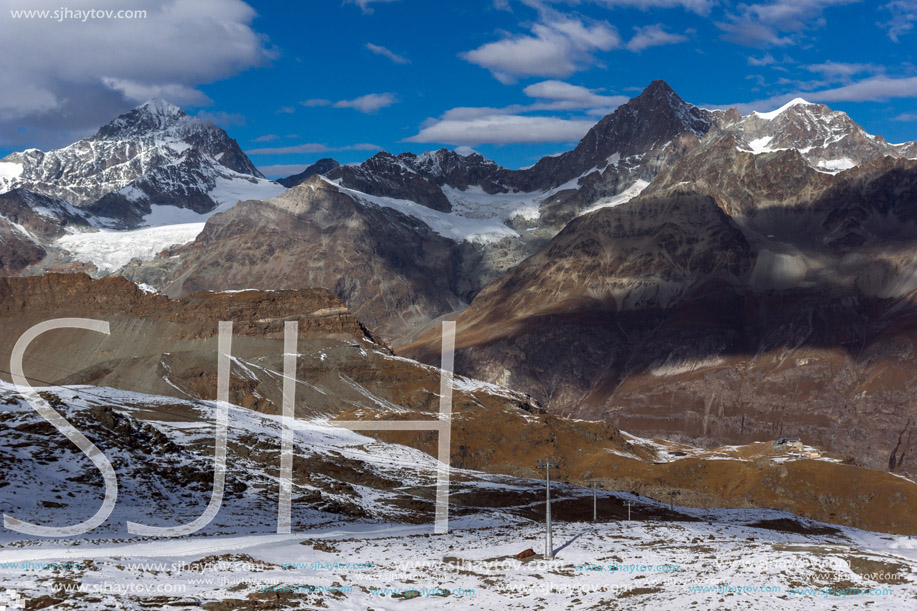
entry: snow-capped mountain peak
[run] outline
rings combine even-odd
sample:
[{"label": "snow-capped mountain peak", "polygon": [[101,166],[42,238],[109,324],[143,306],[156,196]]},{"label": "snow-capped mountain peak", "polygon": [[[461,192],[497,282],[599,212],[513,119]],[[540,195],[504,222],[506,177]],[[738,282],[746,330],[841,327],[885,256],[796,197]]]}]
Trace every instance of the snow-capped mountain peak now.
[{"label": "snow-capped mountain peak", "polygon": [[176,135],[181,135],[176,132],[186,132],[196,129],[205,129],[210,126],[206,122],[190,117],[179,107],[159,98],[150,100],[126,113],[121,115],[99,130],[93,139],[98,140],[113,140],[155,135],[159,132],[172,132]]},{"label": "snow-capped mountain peak", "polygon": [[739,148],[755,153],[765,153],[794,148],[817,170],[833,173],[838,172],[884,156],[899,157],[910,157],[907,145],[891,145],[881,137],[869,134],[844,112],[834,110],[823,104],[809,102],[801,98],[795,98],[775,110],[768,112],[752,112],[724,128],[734,135]]},{"label": "snow-capped mountain peak", "polygon": [[[20,188],[63,200],[102,216],[114,217],[123,222],[136,223],[156,204],[190,209],[203,214],[225,203],[217,194],[241,192],[227,183],[245,183],[240,191],[268,197],[278,194],[282,187],[264,178],[232,138],[216,125],[189,115],[177,106],[160,99],[153,99],[121,115],[99,129],[95,135],[62,148],[46,152],[32,149],[5,157],[0,176],[0,193]],[[263,193],[258,192],[257,185],[264,185]]]}]

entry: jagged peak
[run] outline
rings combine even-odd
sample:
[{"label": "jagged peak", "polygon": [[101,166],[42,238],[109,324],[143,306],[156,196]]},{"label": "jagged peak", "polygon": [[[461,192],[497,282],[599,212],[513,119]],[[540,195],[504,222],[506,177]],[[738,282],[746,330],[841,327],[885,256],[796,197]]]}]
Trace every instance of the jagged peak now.
[{"label": "jagged peak", "polygon": [[181,115],[186,115],[180,107],[160,98],[153,98],[136,107],[134,110],[138,111],[142,110],[153,114],[170,116]]},{"label": "jagged peak", "polygon": [[188,115],[179,107],[159,98],[154,98],[119,116],[99,130],[96,135],[95,139],[113,139],[136,136],[148,133],[166,130],[179,126],[205,128],[216,128],[212,124]]},{"label": "jagged peak", "polygon": [[692,106],[686,102],[663,80],[655,80],[646,87],[641,94],[629,101],[627,104],[643,106],[657,106],[661,103],[671,106]]},{"label": "jagged peak", "polygon": [[649,84],[642,93],[641,95],[645,94],[649,94],[651,95],[660,92],[667,94],[674,94],[675,92],[667,82],[661,79],[656,79]]}]

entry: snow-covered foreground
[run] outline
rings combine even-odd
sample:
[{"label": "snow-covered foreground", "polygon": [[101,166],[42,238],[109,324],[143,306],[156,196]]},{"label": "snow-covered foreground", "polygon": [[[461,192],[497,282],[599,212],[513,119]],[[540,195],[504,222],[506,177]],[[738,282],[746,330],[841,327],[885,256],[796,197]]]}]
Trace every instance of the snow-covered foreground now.
[{"label": "snow-covered foreground", "polygon": [[[214,405],[89,386],[41,388],[44,397],[109,455],[119,478],[119,500],[105,525],[75,539],[38,539],[0,527],[0,603],[24,604],[26,609],[293,609],[390,610],[407,608],[490,609],[813,609],[863,608],[892,610],[917,608],[917,538],[878,534],[801,519],[784,512],[764,510],[703,510],[667,505],[625,492],[598,491],[599,522],[554,522],[554,561],[544,561],[543,484],[537,480],[453,469],[450,503],[450,533],[434,534],[431,503],[436,461],[422,452],[330,426],[326,420],[298,420],[293,424],[294,478],[293,534],[276,534],[280,418],[237,407],[229,409],[228,494],[215,521],[196,534],[171,540],[129,535],[124,526],[127,519],[146,524],[184,524],[200,514],[210,493]],[[15,395],[10,385],[0,383],[0,512],[22,518],[70,525],[95,510],[101,498],[92,467]],[[575,505],[591,516],[593,492],[570,484],[554,484],[555,516]],[[623,519],[631,503],[635,520]]]},{"label": "snow-covered foreground", "polygon": [[[177,608],[224,601],[222,608],[253,609],[271,600],[281,604],[279,608],[362,610],[451,608],[455,609],[760,609],[917,608],[917,589],[912,572],[917,565],[917,540],[843,529],[833,534],[794,534],[747,526],[757,520],[792,519],[788,514],[757,510],[707,512],[686,510],[702,519],[694,522],[615,522],[554,524],[555,560],[543,560],[543,524],[508,519],[497,514],[463,518],[445,535],[433,535],[431,525],[345,523],[289,535],[224,536],[141,543],[84,541],[74,544],[8,546],[0,551],[0,584],[31,600],[45,596],[69,601],[58,608],[92,609]],[[539,553],[519,561],[514,556],[530,548]]]}]

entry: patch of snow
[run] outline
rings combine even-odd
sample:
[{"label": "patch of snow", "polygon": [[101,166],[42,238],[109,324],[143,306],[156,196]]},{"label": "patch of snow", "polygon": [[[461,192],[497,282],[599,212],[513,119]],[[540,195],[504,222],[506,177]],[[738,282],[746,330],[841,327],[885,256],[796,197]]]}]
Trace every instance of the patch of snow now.
[{"label": "patch of snow", "polygon": [[213,210],[210,214],[227,210],[240,201],[253,200],[265,200],[279,195],[288,189],[284,186],[271,180],[256,178],[232,172],[230,176],[220,176],[216,178],[216,186],[207,194],[219,205],[217,210]]},{"label": "patch of snow", "polygon": [[505,221],[517,216],[528,219],[537,219],[539,215],[538,208],[541,201],[548,195],[540,192],[532,193],[523,192],[517,193],[507,193],[487,194],[480,186],[472,186],[463,191],[449,186],[443,186],[442,190],[452,206],[453,214],[467,218],[473,219]]},{"label": "patch of snow", "polygon": [[671,363],[667,362],[661,366],[650,371],[650,374],[656,377],[673,376],[721,365],[726,361],[722,357],[716,356],[705,359],[701,359],[693,361],[684,361]]},{"label": "patch of snow", "polygon": [[624,191],[610,198],[603,198],[599,200],[594,204],[582,212],[580,215],[586,214],[602,208],[613,207],[626,203],[641,193],[647,187],[649,183],[643,179],[639,179]]},{"label": "patch of snow", "polygon": [[0,217],[12,226],[15,230],[31,240],[36,242],[40,241],[32,233],[19,223],[16,223],[4,216],[0,215]]},{"label": "patch of snow", "polygon": [[811,103],[801,98],[795,98],[779,108],[769,112],[763,113],[756,111],[752,113],[761,119],[768,120],[772,120],[787,110],[798,105],[811,105]]},{"label": "patch of snow", "polygon": [[184,244],[194,240],[203,231],[204,222],[195,223],[173,224],[128,231],[103,230],[68,234],[57,240],[56,245],[68,251],[77,260],[94,263],[101,271],[111,272],[121,268],[132,259],[151,260],[161,251],[170,246]]},{"label": "patch of snow", "polygon": [[460,242],[465,241],[483,243],[497,242],[507,237],[519,237],[518,233],[508,227],[501,221],[495,218],[478,219],[465,217],[458,214],[438,211],[408,200],[377,196],[373,196],[341,186],[334,182],[328,181],[356,199],[367,204],[390,208],[420,220],[441,236]]},{"label": "patch of snow", "polygon": [[819,164],[816,169],[825,173],[835,174],[842,171],[855,167],[856,163],[848,157],[843,157],[843,158],[828,160]]},{"label": "patch of snow", "polygon": [[770,152],[774,150],[767,146],[769,142],[773,139],[773,136],[767,136],[765,137],[759,138],[749,141],[748,144],[752,152],[757,154],[758,153]]},{"label": "patch of snow", "polygon": [[[211,211],[204,213],[169,205],[150,204],[151,212],[143,218],[143,229],[120,231],[108,229],[92,232],[78,232],[69,234],[59,239],[56,244],[69,251],[76,260],[93,263],[101,270],[109,272],[117,270],[134,258],[146,261],[151,260],[166,247],[190,243],[203,231],[206,221],[215,214],[228,210],[240,201],[253,199],[261,200],[276,196],[286,190],[282,185],[265,179],[255,179],[232,172],[232,176],[216,176],[216,186],[209,195],[219,205]],[[142,193],[130,186],[121,191],[122,195],[136,194],[130,190]]]},{"label": "patch of snow", "polygon": [[21,175],[23,171],[23,164],[19,163],[5,162],[0,162],[0,179],[10,179],[15,178]]}]

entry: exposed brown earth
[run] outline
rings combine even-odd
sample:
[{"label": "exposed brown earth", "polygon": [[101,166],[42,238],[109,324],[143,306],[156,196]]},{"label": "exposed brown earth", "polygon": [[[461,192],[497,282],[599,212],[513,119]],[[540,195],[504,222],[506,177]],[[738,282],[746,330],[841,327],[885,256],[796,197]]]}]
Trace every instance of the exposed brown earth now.
[{"label": "exposed brown earth", "polygon": [[[41,380],[96,384],[187,398],[214,398],[216,386],[215,334],[218,320],[235,320],[233,354],[241,361],[232,367],[231,399],[238,404],[269,413],[279,413],[283,321],[293,318],[300,321],[297,416],[322,414],[345,419],[426,419],[439,410],[439,370],[390,355],[385,347],[372,341],[355,317],[326,290],[197,294],[179,301],[143,292],[122,278],[93,280],[84,275],[48,275],[44,277],[0,280],[0,318],[5,352],[29,325],[54,317],[78,316],[110,320],[113,334],[107,337],[84,331],[54,331],[41,336],[27,352],[26,373]],[[585,422],[549,415],[523,395],[459,379],[454,398],[454,419],[451,442],[453,467],[537,478],[534,463],[539,458],[558,456],[561,478],[574,483],[598,478],[606,488],[634,491],[666,501],[671,490],[679,491],[678,503],[701,506],[776,507],[808,517],[890,532],[917,532],[917,523],[907,522],[912,512],[891,510],[917,501],[917,486],[901,478],[835,462],[800,460],[777,464],[766,446],[711,455],[677,445],[651,446],[630,438],[606,422]],[[378,438],[414,446],[436,456],[436,434],[424,432],[377,432]],[[670,463],[663,449],[690,451],[688,456]],[[324,465],[323,471],[339,469],[344,480],[359,469]],[[183,418],[179,412],[167,417],[159,407],[151,419]],[[474,506],[487,500],[467,498],[456,502]]]}]

